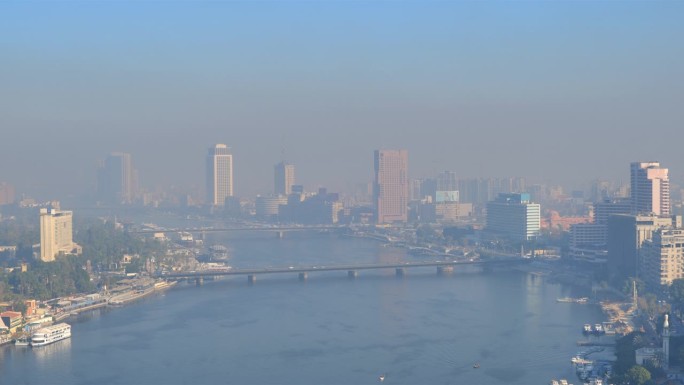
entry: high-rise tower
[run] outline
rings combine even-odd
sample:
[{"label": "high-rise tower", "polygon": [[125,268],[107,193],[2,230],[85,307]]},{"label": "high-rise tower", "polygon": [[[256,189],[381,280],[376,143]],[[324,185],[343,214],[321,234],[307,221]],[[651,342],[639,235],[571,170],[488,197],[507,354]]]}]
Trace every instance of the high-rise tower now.
[{"label": "high-rise tower", "polygon": [[229,148],[224,144],[217,144],[213,147],[209,148],[207,158],[207,203],[214,206],[223,206],[227,197],[233,196],[233,160]]},{"label": "high-rise tower", "polygon": [[670,198],[668,169],[661,167],[659,162],[633,162],[630,167],[632,208],[633,214],[644,214],[653,213],[659,216],[666,216],[670,215]]},{"label": "high-rise tower", "polygon": [[113,152],[101,163],[98,172],[97,188],[98,198],[103,202],[109,204],[131,204],[135,198],[136,180],[130,153],[121,152]]},{"label": "high-rise tower", "polygon": [[295,169],[294,165],[283,161],[279,163],[274,166],[274,193],[276,196],[281,195],[287,195],[291,194],[292,190],[292,186],[295,185]]},{"label": "high-rise tower", "polygon": [[409,193],[408,182],[408,155],[407,150],[376,150],[374,154],[375,177],[374,184],[374,200],[376,211],[376,220],[378,224],[398,222],[406,222],[408,218],[407,209]]}]

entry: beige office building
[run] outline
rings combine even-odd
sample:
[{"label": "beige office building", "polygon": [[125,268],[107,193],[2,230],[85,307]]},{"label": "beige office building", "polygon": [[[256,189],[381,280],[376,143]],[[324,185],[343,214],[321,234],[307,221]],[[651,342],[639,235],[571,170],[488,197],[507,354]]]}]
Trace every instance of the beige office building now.
[{"label": "beige office building", "polygon": [[404,223],[408,221],[408,200],[409,196],[408,171],[408,155],[407,150],[376,150],[374,154],[375,177],[374,184],[374,200],[376,211],[376,222],[379,224],[386,224],[399,222]]},{"label": "beige office building", "polygon": [[40,210],[40,257],[43,262],[52,262],[59,254],[72,254],[81,252],[79,246],[73,242],[72,235],[72,211],[67,211],[49,210],[44,208]]},{"label": "beige office building", "polygon": [[642,277],[646,284],[653,289],[658,289],[663,285],[670,285],[676,279],[684,278],[684,230],[680,229],[667,228],[663,228],[654,232],[652,239],[644,241],[640,250]]},{"label": "beige office building", "polygon": [[654,233],[661,228],[682,228],[682,216],[668,217],[661,217],[653,214],[649,215],[631,215],[619,214],[617,215],[611,215],[608,220],[607,244],[608,248],[608,268],[611,276],[616,276],[622,279],[630,277],[641,277],[641,265],[639,262],[639,251],[645,241],[652,239]]}]

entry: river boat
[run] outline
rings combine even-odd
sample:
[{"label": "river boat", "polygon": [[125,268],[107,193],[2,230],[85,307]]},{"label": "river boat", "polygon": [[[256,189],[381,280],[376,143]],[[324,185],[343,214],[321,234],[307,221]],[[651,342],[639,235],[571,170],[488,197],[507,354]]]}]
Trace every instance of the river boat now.
[{"label": "river boat", "polygon": [[24,336],[23,337],[17,338],[15,341],[15,346],[29,346],[30,344],[30,340],[28,337]]},{"label": "river boat", "polygon": [[594,330],[592,330],[592,326],[589,324],[585,324],[583,328],[583,333],[590,333]]},{"label": "river boat", "polygon": [[473,368],[477,369],[481,366],[480,365],[479,363],[475,363],[473,366]]},{"label": "river boat", "polygon": [[599,334],[604,332],[602,325],[597,323],[594,327],[594,331]]},{"label": "river boat", "polygon": [[593,361],[585,359],[580,355],[576,355],[578,356],[574,356],[571,360],[572,363],[576,365],[582,365],[589,364],[593,363]]},{"label": "river boat", "polygon": [[583,304],[588,302],[588,298],[587,297],[577,298],[567,297],[563,297],[561,298],[557,298],[556,302],[569,303],[576,303]]},{"label": "river boat", "polygon": [[33,333],[31,337],[31,346],[34,347],[42,346],[56,342],[71,337],[71,325],[64,323],[60,323],[55,325],[49,326],[38,330]]}]

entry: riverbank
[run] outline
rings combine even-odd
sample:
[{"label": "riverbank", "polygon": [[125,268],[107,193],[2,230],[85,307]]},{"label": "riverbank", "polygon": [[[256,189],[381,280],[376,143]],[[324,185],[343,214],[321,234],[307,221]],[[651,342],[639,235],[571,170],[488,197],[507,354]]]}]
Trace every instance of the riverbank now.
[{"label": "riverbank", "polygon": [[28,336],[36,327],[36,321],[45,326],[63,321],[86,312],[106,307],[119,307],[151,295],[165,291],[176,285],[178,281],[168,281],[146,277],[142,278],[125,280],[110,292],[89,294],[84,296],[55,299],[51,309],[37,317],[27,318],[15,333],[0,334],[0,345],[8,344],[22,336]]}]

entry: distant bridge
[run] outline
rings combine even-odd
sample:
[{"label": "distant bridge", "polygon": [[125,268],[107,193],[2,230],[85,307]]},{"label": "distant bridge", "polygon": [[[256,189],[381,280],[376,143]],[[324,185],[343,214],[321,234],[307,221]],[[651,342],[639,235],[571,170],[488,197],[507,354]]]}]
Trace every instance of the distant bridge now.
[{"label": "distant bridge", "polygon": [[300,226],[284,226],[282,227],[241,227],[219,228],[212,227],[206,228],[158,229],[145,229],[128,231],[131,233],[145,234],[160,233],[176,233],[180,232],[191,233],[230,232],[268,232],[303,231],[314,231],[348,229],[348,227],[340,226],[308,226],[304,227]]},{"label": "distant bridge", "polygon": [[272,268],[235,269],[225,270],[206,270],[200,271],[178,272],[156,275],[155,278],[176,279],[195,279],[199,285],[205,277],[227,276],[234,275],[247,275],[249,283],[255,283],[257,275],[294,273],[298,274],[300,280],[307,280],[309,272],[338,271],[347,271],[348,277],[353,278],[357,277],[359,271],[365,270],[394,269],[397,276],[404,276],[406,269],[424,267],[437,267],[437,274],[452,273],[455,266],[467,265],[484,266],[507,265],[525,264],[531,261],[530,259],[515,257],[510,258],[486,260],[445,261],[411,262],[402,262],[382,264],[359,264],[324,266],[296,266]]}]

